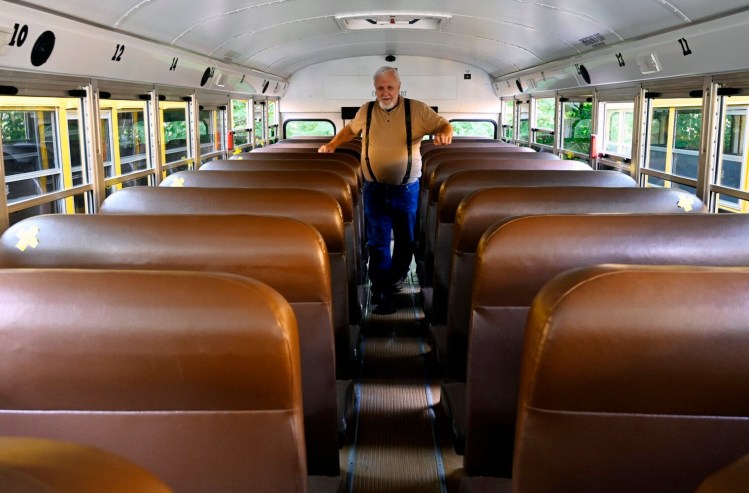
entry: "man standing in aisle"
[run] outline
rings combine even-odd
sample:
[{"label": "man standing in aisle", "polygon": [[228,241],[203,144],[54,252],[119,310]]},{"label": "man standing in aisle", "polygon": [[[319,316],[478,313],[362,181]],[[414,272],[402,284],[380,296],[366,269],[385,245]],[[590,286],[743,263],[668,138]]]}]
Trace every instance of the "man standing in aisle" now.
[{"label": "man standing in aisle", "polygon": [[[396,312],[391,296],[398,290],[395,284],[407,275],[415,249],[415,227],[421,171],[420,144],[424,136],[433,134],[435,144],[450,144],[453,136],[452,125],[423,102],[400,97],[400,78],[395,68],[383,66],[374,73],[375,101],[363,104],[352,121],[347,125],[328,143],[320,146],[319,152],[329,153],[361,133],[363,141],[361,164],[364,181],[363,194],[369,262],[368,273],[371,285],[373,303],[377,305],[373,312],[379,314],[390,314]],[[393,239],[392,257],[390,249],[391,230]]]}]

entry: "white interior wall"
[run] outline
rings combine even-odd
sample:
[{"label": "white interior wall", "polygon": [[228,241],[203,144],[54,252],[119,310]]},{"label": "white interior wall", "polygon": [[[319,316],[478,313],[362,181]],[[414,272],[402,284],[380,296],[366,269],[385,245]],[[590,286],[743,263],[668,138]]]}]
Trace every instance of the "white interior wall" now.
[{"label": "white interior wall", "polygon": [[[388,65],[398,68],[402,83],[401,89],[407,97],[423,101],[431,106],[437,106],[441,115],[449,119],[453,118],[488,119],[496,121],[500,108],[500,102],[493,90],[491,78],[485,71],[476,67],[451,61],[420,57],[398,56],[396,62],[386,62],[383,55],[331,61],[301,69],[290,78],[288,88],[281,102],[281,116],[283,121],[295,118],[330,119],[336,126],[336,130],[340,130],[344,124],[341,118],[341,107],[358,107],[366,101],[374,99],[372,74],[381,66]],[[465,74],[470,74],[470,79],[465,79]]]}]

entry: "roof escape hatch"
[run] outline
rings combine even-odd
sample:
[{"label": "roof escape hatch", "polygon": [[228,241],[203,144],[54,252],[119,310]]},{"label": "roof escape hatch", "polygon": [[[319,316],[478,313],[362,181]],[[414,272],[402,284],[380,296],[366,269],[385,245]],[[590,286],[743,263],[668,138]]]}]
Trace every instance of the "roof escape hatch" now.
[{"label": "roof escape hatch", "polygon": [[368,14],[344,15],[334,17],[342,31],[357,30],[400,29],[429,30],[440,31],[444,29],[451,17],[451,16],[443,14],[415,13],[383,14],[385,13],[372,13]]}]

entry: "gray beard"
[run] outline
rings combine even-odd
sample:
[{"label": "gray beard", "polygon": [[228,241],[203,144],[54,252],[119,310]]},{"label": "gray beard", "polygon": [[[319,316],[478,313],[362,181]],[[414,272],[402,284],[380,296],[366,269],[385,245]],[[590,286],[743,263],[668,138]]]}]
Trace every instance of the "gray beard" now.
[{"label": "gray beard", "polygon": [[392,109],[396,106],[397,102],[397,101],[392,102],[390,105],[386,105],[379,101],[378,102],[380,108],[386,111],[388,111]]}]

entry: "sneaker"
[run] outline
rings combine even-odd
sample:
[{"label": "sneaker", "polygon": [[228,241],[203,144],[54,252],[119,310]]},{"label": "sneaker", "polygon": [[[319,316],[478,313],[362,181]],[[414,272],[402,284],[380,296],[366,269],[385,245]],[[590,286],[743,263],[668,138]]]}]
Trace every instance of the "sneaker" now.
[{"label": "sneaker", "polygon": [[371,303],[374,305],[378,305],[384,302],[390,297],[390,293],[383,292],[379,291],[372,291],[371,296]]},{"label": "sneaker", "polygon": [[376,307],[371,312],[378,315],[388,315],[396,313],[397,310],[393,301],[388,299],[378,303]]}]

